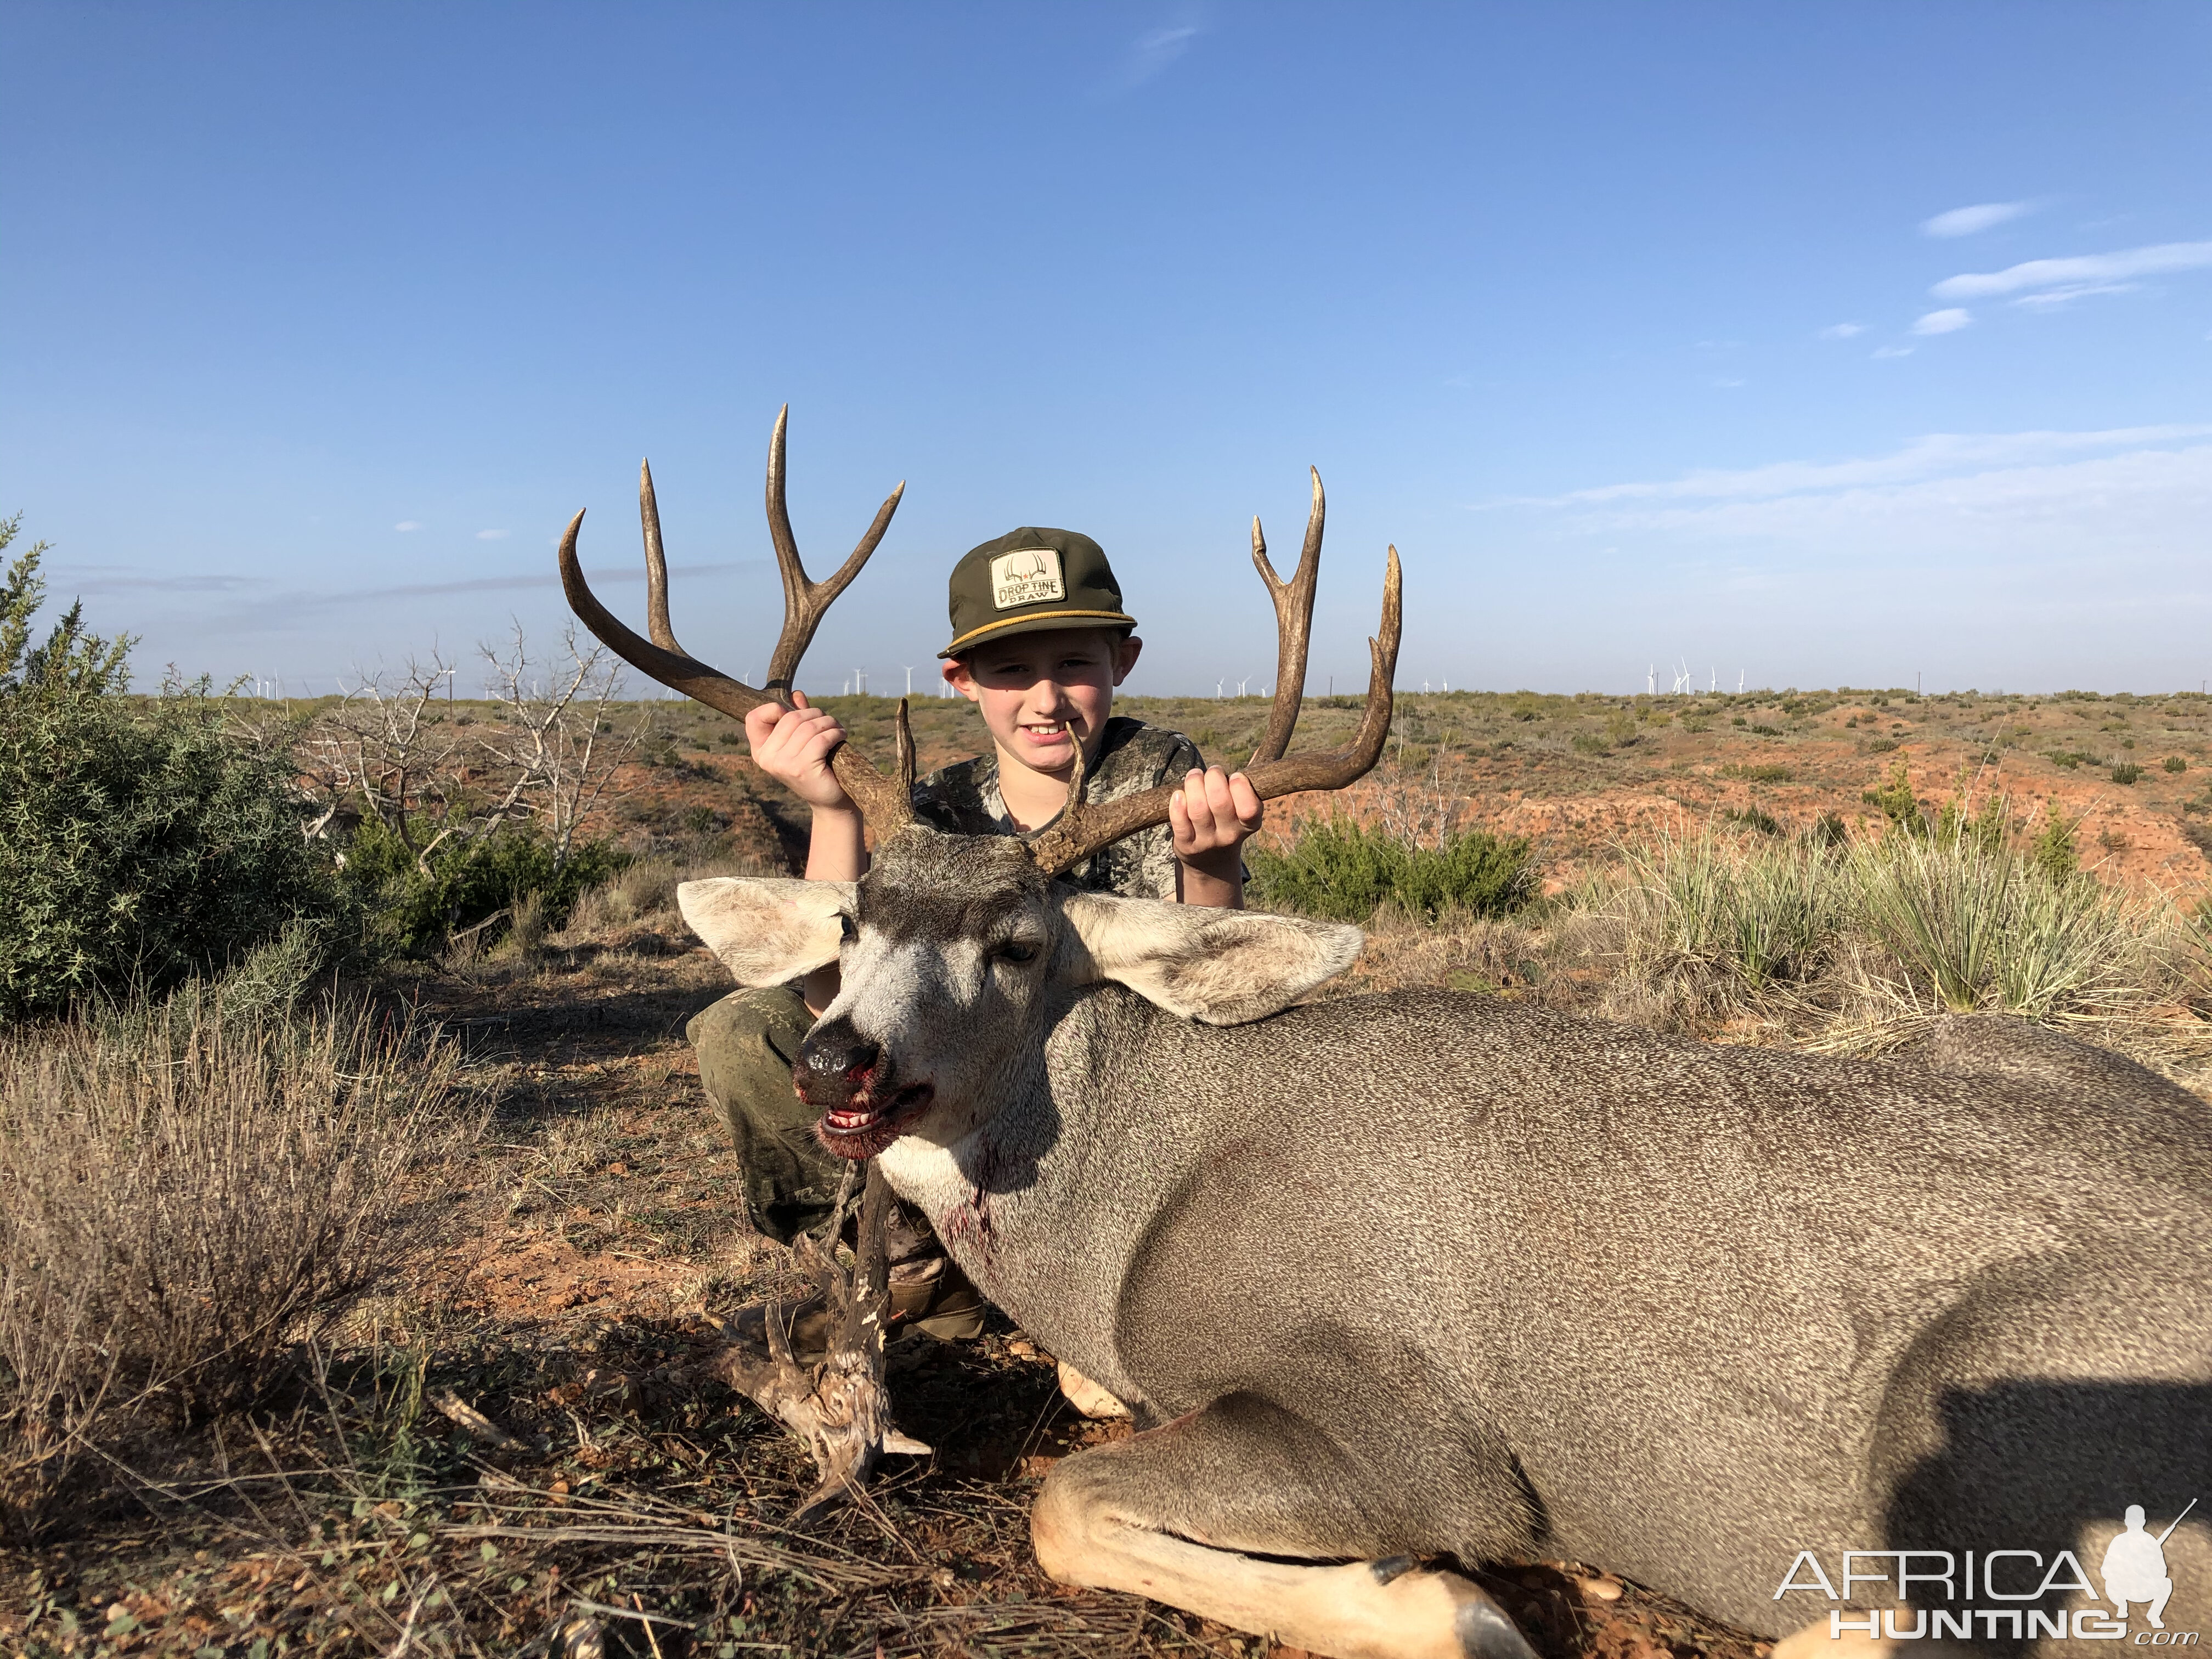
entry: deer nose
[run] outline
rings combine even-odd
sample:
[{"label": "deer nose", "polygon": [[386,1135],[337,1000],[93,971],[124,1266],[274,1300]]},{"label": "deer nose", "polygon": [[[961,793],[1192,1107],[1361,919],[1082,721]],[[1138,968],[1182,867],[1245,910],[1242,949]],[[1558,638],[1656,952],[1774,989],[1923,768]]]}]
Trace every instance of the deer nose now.
[{"label": "deer nose", "polygon": [[809,1041],[803,1047],[800,1063],[817,1082],[826,1084],[836,1079],[851,1088],[861,1088],[883,1058],[880,1045],[854,1035],[823,1042]]}]

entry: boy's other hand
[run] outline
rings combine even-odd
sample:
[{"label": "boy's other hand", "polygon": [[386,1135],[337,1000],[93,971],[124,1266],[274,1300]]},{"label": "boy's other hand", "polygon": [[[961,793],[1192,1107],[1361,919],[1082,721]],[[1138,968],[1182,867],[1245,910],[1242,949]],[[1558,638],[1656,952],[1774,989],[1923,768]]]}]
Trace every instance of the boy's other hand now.
[{"label": "boy's other hand", "polygon": [[793,691],[790,710],[770,702],[751,710],[745,718],[745,730],[753,761],[808,805],[819,811],[851,812],[856,810],[829,763],[829,756],[845,738],[842,726],[828,711],[810,707],[803,692]]},{"label": "boy's other hand", "polygon": [[1236,849],[1261,826],[1264,806],[1243,773],[1230,774],[1218,765],[1202,771],[1194,769],[1187,774],[1183,787],[1170,799],[1170,822],[1177,858],[1203,868],[1215,862],[1226,862],[1234,869]]}]

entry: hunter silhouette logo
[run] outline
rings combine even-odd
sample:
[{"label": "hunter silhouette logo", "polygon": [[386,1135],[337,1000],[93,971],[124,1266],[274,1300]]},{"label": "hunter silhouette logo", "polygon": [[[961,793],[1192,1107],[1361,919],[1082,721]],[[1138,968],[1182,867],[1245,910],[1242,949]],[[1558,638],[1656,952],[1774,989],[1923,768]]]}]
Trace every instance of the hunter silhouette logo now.
[{"label": "hunter silhouette logo", "polygon": [[[2165,1559],[2165,1545],[2197,1504],[2193,1498],[2161,1532],[2149,1532],[2143,1505],[2127,1505],[2124,1528],[2107,1544],[2100,1564],[2102,1597],[2074,1550],[2061,1549],[2050,1556],[2027,1548],[1959,1552],[1934,1549],[1846,1551],[1840,1555],[1840,1572],[1832,1577],[1815,1552],[1800,1550],[1773,1595],[1776,1601],[1794,1592],[1812,1592],[1831,1603],[1827,1635],[1834,1640],[1850,1634],[1883,1641],[1946,1639],[1986,1644],[2051,1639],[2126,1640],[2136,1647],[2196,1647],[2199,1632],[2166,1630],[2163,1616],[2175,1588]],[[2149,1628],[2130,1632],[2130,1607],[2141,1607]],[[2070,1592],[2087,1602],[2072,1607],[2051,1603]]]},{"label": "hunter silhouette logo", "polygon": [[1059,550],[1040,548],[1014,550],[992,558],[991,569],[994,607],[1001,611],[1042,602],[1063,600],[1066,595]]},{"label": "hunter silhouette logo", "polygon": [[2118,1619],[2126,1620],[2130,1602],[2147,1602],[2147,1618],[2154,1630],[2164,1630],[2163,1613],[2174,1589],[2164,1559],[2164,1544],[2197,1503],[2193,1498],[2175,1520],[2154,1537],[2148,1532],[2143,1506],[2130,1504],[2124,1514],[2125,1529],[2108,1544],[2100,1567],[2107,1600],[2117,1608]]}]

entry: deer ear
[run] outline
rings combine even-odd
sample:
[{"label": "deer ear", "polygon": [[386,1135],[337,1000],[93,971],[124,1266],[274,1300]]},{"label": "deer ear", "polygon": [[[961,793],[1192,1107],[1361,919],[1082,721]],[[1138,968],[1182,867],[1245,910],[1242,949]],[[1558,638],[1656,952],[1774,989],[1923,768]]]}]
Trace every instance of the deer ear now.
[{"label": "deer ear", "polygon": [[1273,1014],[1352,965],[1364,939],[1357,927],[1276,915],[1080,892],[1066,897],[1062,908],[1088,954],[1095,976],[1122,983],[1165,1010],[1213,1025],[1240,1024]]},{"label": "deer ear", "polygon": [[744,986],[755,987],[782,984],[836,960],[855,896],[855,884],[791,879],[716,878],[682,883],[677,890],[678,906],[685,921]]}]

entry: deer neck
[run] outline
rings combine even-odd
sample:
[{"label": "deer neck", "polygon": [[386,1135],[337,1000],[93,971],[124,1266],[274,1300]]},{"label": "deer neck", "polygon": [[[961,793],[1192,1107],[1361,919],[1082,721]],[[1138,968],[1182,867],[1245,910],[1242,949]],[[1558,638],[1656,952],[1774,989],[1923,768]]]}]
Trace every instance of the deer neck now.
[{"label": "deer neck", "polygon": [[[989,1114],[969,1133],[948,1144],[904,1136],[880,1154],[884,1172],[899,1195],[923,1210],[954,1260],[988,1297],[1054,1352],[1112,1389],[1120,1378],[1110,1349],[1113,1316],[1123,1281],[1148,1224],[1194,1156],[1166,1103],[1143,1097],[1123,1079],[1124,1065],[1151,1048],[1152,1025],[1193,1029],[1118,986],[1100,986],[1073,994],[1038,1046],[1001,1083]],[[1142,1140],[1146,1157],[1127,1157],[1132,1139]]]}]

